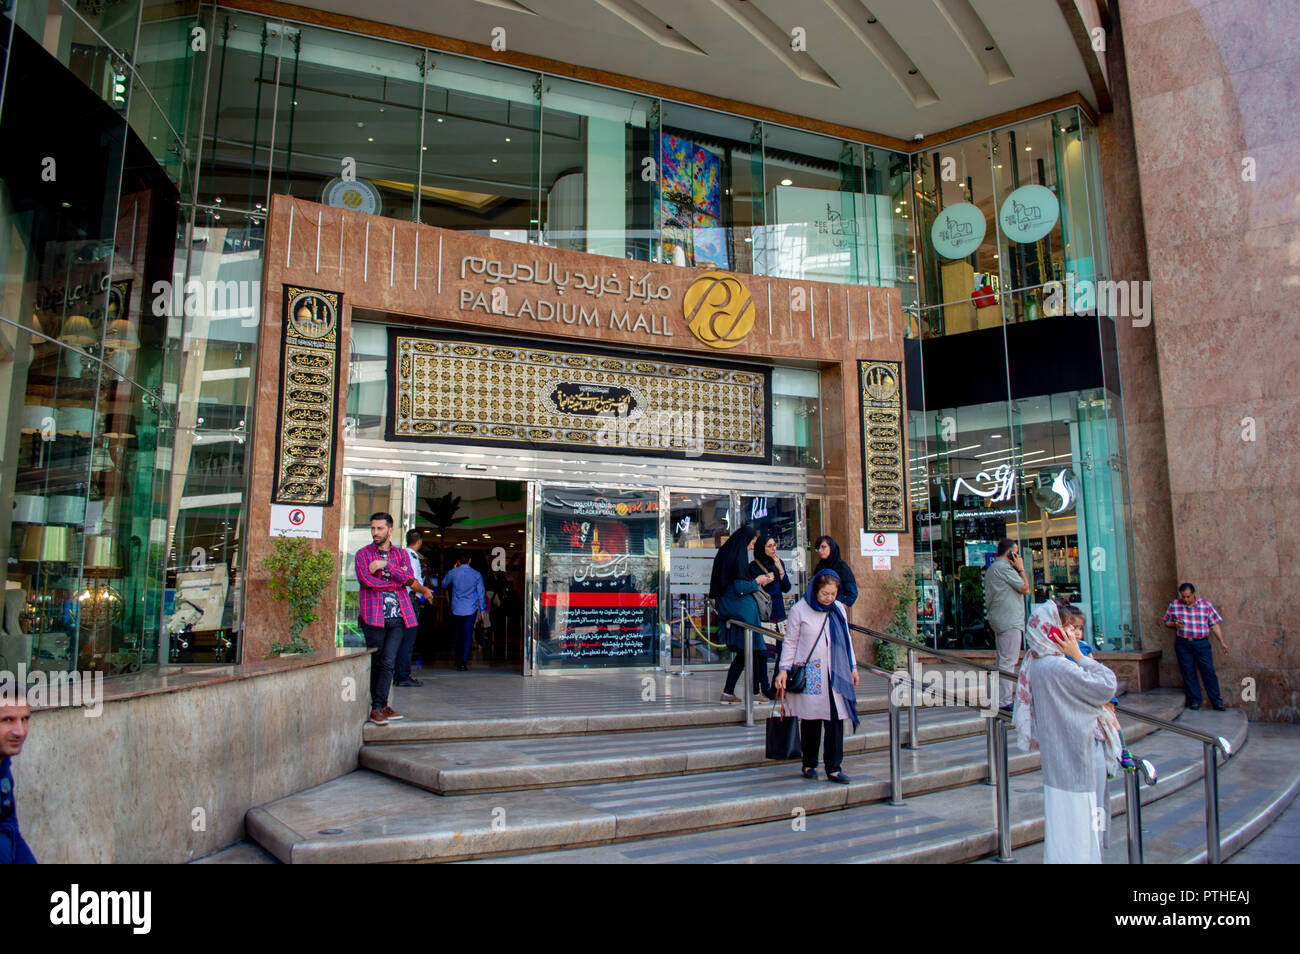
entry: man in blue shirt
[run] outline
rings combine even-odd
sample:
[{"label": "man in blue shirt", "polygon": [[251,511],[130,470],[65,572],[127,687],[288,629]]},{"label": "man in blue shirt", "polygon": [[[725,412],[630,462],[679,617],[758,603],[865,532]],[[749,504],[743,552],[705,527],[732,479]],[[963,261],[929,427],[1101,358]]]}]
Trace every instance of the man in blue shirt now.
[{"label": "man in blue shirt", "polygon": [[441,581],[441,587],[451,593],[451,610],[453,618],[452,632],[456,669],[466,672],[475,620],[484,616],[486,612],[485,585],[481,574],[472,568],[467,561],[458,560],[453,568]]},{"label": "man in blue shirt", "polygon": [[31,711],[21,688],[11,682],[0,686],[0,864],[36,864],[36,859],[20,833],[16,813],[14,786],[9,761],[20,753],[28,731]]}]

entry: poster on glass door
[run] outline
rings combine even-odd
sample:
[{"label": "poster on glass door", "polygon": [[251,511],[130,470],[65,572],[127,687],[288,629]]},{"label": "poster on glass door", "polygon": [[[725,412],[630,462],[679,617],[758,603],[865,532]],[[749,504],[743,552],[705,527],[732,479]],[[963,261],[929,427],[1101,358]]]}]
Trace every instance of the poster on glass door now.
[{"label": "poster on glass door", "polygon": [[608,491],[547,487],[542,491],[542,547],[541,614],[538,636],[538,663],[544,667],[657,665],[660,575],[658,493],[654,491]]}]

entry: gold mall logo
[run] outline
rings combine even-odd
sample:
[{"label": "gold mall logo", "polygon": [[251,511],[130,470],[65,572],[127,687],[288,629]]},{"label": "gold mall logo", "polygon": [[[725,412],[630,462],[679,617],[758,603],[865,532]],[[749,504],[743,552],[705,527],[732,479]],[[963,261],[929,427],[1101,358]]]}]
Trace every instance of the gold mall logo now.
[{"label": "gold mall logo", "polygon": [[683,299],[683,316],[690,330],[698,340],[712,348],[729,349],[741,343],[753,329],[755,318],[755,308],[749,292],[736,277],[722,272],[706,272],[688,287]]}]

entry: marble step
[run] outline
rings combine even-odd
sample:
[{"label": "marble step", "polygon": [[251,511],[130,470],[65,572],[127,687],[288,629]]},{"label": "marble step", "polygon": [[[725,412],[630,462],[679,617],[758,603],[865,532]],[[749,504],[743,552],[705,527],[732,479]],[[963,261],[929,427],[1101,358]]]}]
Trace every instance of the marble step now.
[{"label": "marble step", "polygon": [[[1226,861],[1247,846],[1284,813],[1300,792],[1300,725],[1276,724],[1252,724],[1247,742],[1219,772],[1221,859]],[[1148,807],[1144,797],[1142,816],[1144,864],[1204,864],[1207,856],[1204,795],[1201,772],[1194,772],[1197,784],[1188,784]],[[1127,863],[1126,822],[1119,816],[1103,861],[1110,864]],[[1043,846],[1040,840],[1012,852],[1018,862],[1041,863]],[[1300,863],[1299,850],[1289,862]],[[1123,812],[1122,800],[1115,810]]]},{"label": "marble step", "polygon": [[[674,673],[634,671],[573,675],[547,674],[525,679],[522,693],[519,674],[510,672],[420,673],[425,685],[418,688],[395,688],[389,703],[405,717],[386,726],[364,725],[362,738],[367,745],[407,744],[417,742],[460,741],[661,730],[677,728],[744,725],[743,705],[721,705],[718,701],[725,673],[714,670],[682,676]],[[860,714],[888,711],[888,679],[862,671],[857,705]],[[766,719],[770,706],[755,706],[756,723]],[[1121,679],[1118,692],[1124,695],[1128,686]]]},{"label": "marble step", "polygon": [[[975,861],[997,852],[994,789],[980,784],[909,796],[902,807],[882,801],[850,807],[836,812],[735,827],[568,850],[538,852],[475,860],[487,863],[573,864],[752,863],[958,863]],[[1160,732],[1129,740],[1140,755],[1155,763],[1162,776],[1155,787],[1141,787],[1144,827],[1165,799],[1203,803],[1199,744],[1169,732]],[[1010,799],[1013,844],[1025,845],[1042,840],[1041,773],[1035,768],[1012,776]],[[1124,861],[1124,794],[1120,779],[1111,781],[1112,833],[1109,861]],[[1230,738],[1236,752],[1247,736],[1245,715],[1230,711],[1198,725]],[[1161,855],[1162,831],[1148,831],[1145,847],[1148,862]],[[1236,757],[1220,766],[1220,781],[1229,786],[1246,773],[1237,770]],[[1225,834],[1235,817],[1225,797],[1222,812]],[[1291,755],[1293,770],[1300,757],[1300,740],[1297,736]],[[1029,849],[1015,851],[1017,859],[1029,860]]]},{"label": "marble step", "polygon": [[[670,730],[409,744],[366,745],[360,753],[360,766],[440,794],[449,795],[555,787],[608,781],[690,774],[765,764],[765,724],[753,726],[707,726]],[[962,708],[918,710],[918,733],[923,743],[984,733],[986,722],[977,710]],[[865,714],[857,733],[845,735],[845,755],[888,748],[889,741],[887,713]],[[902,730],[906,739],[907,721],[904,715]]]},{"label": "marble step", "polygon": [[[787,819],[796,811],[810,816],[888,799],[889,753],[867,752],[844,759],[844,769],[855,781],[848,785],[802,779],[795,764],[783,763],[663,778],[445,797],[364,769],[250,811],[246,817],[247,835],[281,861],[298,863],[447,861],[620,841]],[[903,755],[904,791],[911,795],[982,783],[987,775],[984,737],[976,736],[938,741]],[[1129,703],[1165,718],[1175,718],[1182,708],[1182,692],[1157,690]],[[1039,756],[1014,751],[1009,763],[1012,774],[1034,771]],[[1125,726],[1131,742],[1151,734],[1144,725]],[[977,785],[986,803],[991,788]]]}]

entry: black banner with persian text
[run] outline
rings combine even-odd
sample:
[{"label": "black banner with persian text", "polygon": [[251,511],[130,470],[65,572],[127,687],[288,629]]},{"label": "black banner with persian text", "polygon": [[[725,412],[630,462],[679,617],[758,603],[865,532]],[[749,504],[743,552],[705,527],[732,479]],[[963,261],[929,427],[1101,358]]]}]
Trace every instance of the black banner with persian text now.
[{"label": "black banner with persian text", "polygon": [[907,474],[907,457],[904,443],[901,362],[858,360],[861,409],[861,431],[864,507],[864,529],[868,532],[906,533],[908,525]]},{"label": "black banner with persian text", "polygon": [[389,403],[385,435],[388,440],[441,442],[655,456],[766,464],[771,460],[771,377],[766,368],[734,364],[693,362],[638,355],[607,349],[579,349],[532,343],[525,344],[462,334],[424,332],[389,328]]},{"label": "black banner with persian text", "polygon": [[338,370],[340,363],[342,293],[285,285],[282,318],[281,390],[277,424],[275,482],[271,500],[275,504],[332,505],[334,493],[334,472],[337,431]]}]

